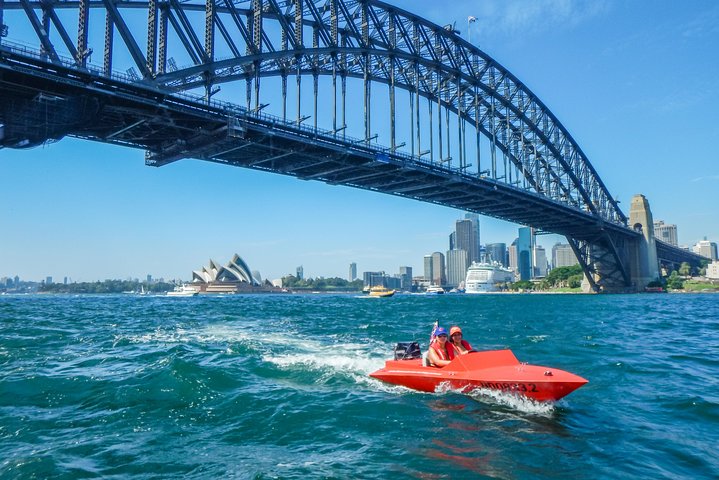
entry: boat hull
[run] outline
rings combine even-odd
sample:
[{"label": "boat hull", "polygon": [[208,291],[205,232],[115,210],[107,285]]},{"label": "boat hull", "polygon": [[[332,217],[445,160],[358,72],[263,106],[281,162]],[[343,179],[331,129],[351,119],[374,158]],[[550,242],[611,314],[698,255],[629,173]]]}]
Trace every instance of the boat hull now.
[{"label": "boat hull", "polygon": [[557,401],[587,383],[586,379],[568,372],[554,368],[520,363],[509,349],[496,351],[474,352],[467,355],[457,357],[445,368],[423,367],[421,359],[405,360],[387,360],[385,367],[370,374],[373,377],[388,383],[399,385],[420,391],[433,392],[443,388],[458,390],[465,393],[478,389],[488,389],[518,394],[539,401]]}]

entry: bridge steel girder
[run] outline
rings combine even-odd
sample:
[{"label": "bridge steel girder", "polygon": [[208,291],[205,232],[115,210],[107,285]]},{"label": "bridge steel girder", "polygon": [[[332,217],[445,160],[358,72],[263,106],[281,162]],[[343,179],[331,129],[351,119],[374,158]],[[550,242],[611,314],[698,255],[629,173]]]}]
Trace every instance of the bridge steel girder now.
[{"label": "bridge steel girder", "polygon": [[[595,290],[616,290],[622,282],[628,287],[626,248],[637,236],[580,147],[549,109],[521,82],[494,59],[449,30],[386,3],[373,0],[251,0],[246,8],[229,0],[122,0],[2,0],[3,10],[24,12],[41,46],[41,54],[3,40],[0,44],[0,99],[12,99],[15,110],[0,109],[0,121],[6,125],[3,146],[21,147],[66,135],[145,149],[147,165],[160,166],[182,158],[194,158],[367,189],[484,214],[568,236]],[[354,139],[346,136],[346,78],[362,79],[366,96],[373,82],[389,85],[391,145],[387,148],[371,144],[370,111],[365,109],[365,139]],[[260,113],[260,78],[275,76],[282,77],[285,109],[287,76],[297,75],[297,122]],[[421,158],[420,97],[438,109],[437,134],[442,153],[442,113],[447,117],[447,157],[437,162]],[[412,110],[412,145],[410,155],[399,152],[395,140],[395,90],[408,91]],[[335,93],[332,131],[324,131],[317,127],[317,77],[330,75]],[[104,47],[104,69],[94,68],[87,59],[92,46],[89,10],[104,10],[107,24]],[[245,81],[247,88],[247,108],[211,100],[219,84]],[[303,75],[314,78],[315,128],[304,127],[300,107],[300,85]],[[70,120],[55,129],[29,128],[30,119],[49,109],[48,94]],[[56,9],[77,10],[79,28],[76,46],[67,34]],[[477,131],[477,172],[469,171],[464,127]],[[132,65],[126,76],[111,72],[113,51],[123,48]],[[450,157],[449,113],[457,116],[459,165]],[[482,171],[479,155],[481,134],[492,146],[492,172]],[[167,51],[170,40],[193,65],[178,69]],[[495,170],[495,148],[502,153],[512,170],[500,177]],[[146,13],[147,31],[136,30],[137,18],[128,19],[133,11]],[[34,12],[42,10],[55,25],[55,33],[49,32]],[[337,78],[342,88],[342,120],[338,126]],[[142,54],[135,36],[146,39],[147,57]],[[113,30],[119,31],[123,44],[113,45]],[[206,90],[203,97],[186,95],[198,88]],[[229,58],[219,58],[220,46],[231,53]],[[193,24],[189,19],[203,16],[202,24]],[[430,108],[430,151],[432,143],[432,112]],[[133,78],[132,69],[139,69],[141,78]],[[93,102],[77,100],[91,95]]]},{"label": "bridge steel girder", "polygon": [[701,268],[703,264],[711,262],[711,259],[687,250],[678,248],[668,243],[655,238],[655,242],[657,251],[657,256],[659,264],[668,271],[678,270],[682,263],[686,262],[695,268]]}]

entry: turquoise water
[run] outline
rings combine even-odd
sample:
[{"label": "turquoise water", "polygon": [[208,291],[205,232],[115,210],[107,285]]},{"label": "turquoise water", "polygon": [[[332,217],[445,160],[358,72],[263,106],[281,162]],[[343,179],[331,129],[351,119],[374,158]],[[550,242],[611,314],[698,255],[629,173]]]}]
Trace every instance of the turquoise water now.
[{"label": "turquoise water", "polygon": [[[334,295],[228,296],[185,298],[119,296],[1,296],[0,306],[0,478],[189,478],[288,479],[320,478],[415,479],[493,478],[511,479],[719,478],[719,295],[578,296],[574,295],[413,296],[373,299]],[[396,341],[419,340],[424,351],[433,321],[447,327],[459,323],[475,348],[510,347],[520,360],[567,370],[589,379],[590,383],[555,405],[539,404],[500,394],[419,393],[382,384],[366,375],[382,366]]]}]

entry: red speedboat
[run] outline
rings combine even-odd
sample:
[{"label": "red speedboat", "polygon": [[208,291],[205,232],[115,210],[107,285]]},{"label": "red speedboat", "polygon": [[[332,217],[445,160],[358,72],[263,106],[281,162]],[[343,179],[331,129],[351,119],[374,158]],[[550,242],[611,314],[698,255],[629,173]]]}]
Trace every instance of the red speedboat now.
[{"label": "red speedboat", "polygon": [[[450,364],[442,368],[424,366],[422,358],[412,355],[407,359],[401,355],[395,360],[387,360],[385,367],[370,374],[373,377],[388,383],[399,385],[424,392],[435,392],[440,385],[466,393],[476,389],[490,389],[519,394],[540,401],[557,401],[588,382],[585,378],[554,368],[526,364],[519,362],[511,350],[502,350],[475,352],[455,357]],[[395,350],[395,359],[397,356],[399,345]],[[420,352],[416,346],[415,354]]]}]

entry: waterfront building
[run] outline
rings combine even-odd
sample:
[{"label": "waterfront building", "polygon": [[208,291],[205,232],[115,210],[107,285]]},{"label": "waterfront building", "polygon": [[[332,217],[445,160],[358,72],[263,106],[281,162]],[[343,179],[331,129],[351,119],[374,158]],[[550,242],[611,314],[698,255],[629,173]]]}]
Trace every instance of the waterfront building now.
[{"label": "waterfront building", "polygon": [[430,255],[425,255],[423,259],[424,261],[424,280],[430,283],[433,277],[433,273],[432,256]]},{"label": "waterfront building", "polygon": [[301,265],[296,268],[296,278],[300,280],[302,280],[304,279],[304,275],[303,266]]},{"label": "waterfront building", "polygon": [[357,265],[355,262],[351,262],[349,268],[349,277],[348,277],[350,282],[354,281],[357,277]]},{"label": "waterfront building", "polygon": [[247,264],[237,253],[232,258],[227,264],[223,266],[210,258],[209,265],[192,272],[192,286],[202,293],[248,293],[258,291],[263,291],[262,281],[258,271],[251,271]]},{"label": "waterfront building", "polygon": [[151,274],[147,274],[146,279],[147,284],[152,283],[152,276]]},{"label": "waterfront building", "polygon": [[402,280],[399,275],[392,276],[386,275],[384,279],[384,286],[389,289],[396,290],[401,290]]},{"label": "waterfront building", "polygon": [[719,261],[715,261],[713,262],[707,266],[706,272],[706,276],[707,278],[715,280],[719,280]]},{"label": "waterfront building", "polygon": [[534,236],[533,229],[529,227],[522,227],[518,229],[517,253],[517,257],[519,276],[521,281],[530,281],[533,276],[532,251],[534,246]]},{"label": "waterfront building", "polygon": [[535,245],[532,251],[534,256],[532,258],[534,267],[533,268],[534,278],[541,278],[546,277],[548,268],[545,248],[540,245]]},{"label": "waterfront building", "polygon": [[462,249],[447,250],[446,262],[447,266],[447,286],[458,287],[465,279],[468,266],[468,255],[466,251]]},{"label": "waterfront building", "polygon": [[405,291],[412,291],[412,267],[406,266],[399,266],[399,277],[401,281],[400,288]]},{"label": "waterfront building", "polygon": [[661,241],[671,244],[671,245],[678,246],[677,226],[673,224],[665,224],[662,220],[654,221],[654,232],[655,238]]},{"label": "waterfront building", "polygon": [[379,272],[363,272],[363,282],[365,286],[373,287],[374,286],[387,286],[385,280],[386,276],[384,270]]},{"label": "waterfront building", "polygon": [[472,220],[457,220],[455,226],[456,241],[453,249],[464,250],[467,252],[468,262],[480,262],[479,249],[479,244],[477,234],[478,226],[475,226]]},{"label": "waterfront building", "polygon": [[579,263],[570,244],[556,243],[552,248],[552,268],[556,268],[576,265]]},{"label": "waterfront building", "polygon": [[45,282],[48,285],[53,284],[53,277],[51,276],[47,276]]},{"label": "waterfront building", "polygon": [[709,241],[705,239],[695,244],[693,248],[693,252],[703,256],[710,259],[714,261],[718,259],[717,250],[717,244]]},{"label": "waterfront building", "polygon": [[435,285],[442,286],[446,284],[445,267],[445,259],[444,255],[440,252],[434,252],[431,256],[431,261],[432,265],[431,270],[432,274],[431,279],[431,283]]},{"label": "waterfront building", "polygon": [[507,255],[507,248],[505,243],[492,243],[486,245],[485,250],[486,254],[485,256],[485,260],[490,263],[495,262],[499,263],[506,268],[508,266]]}]

